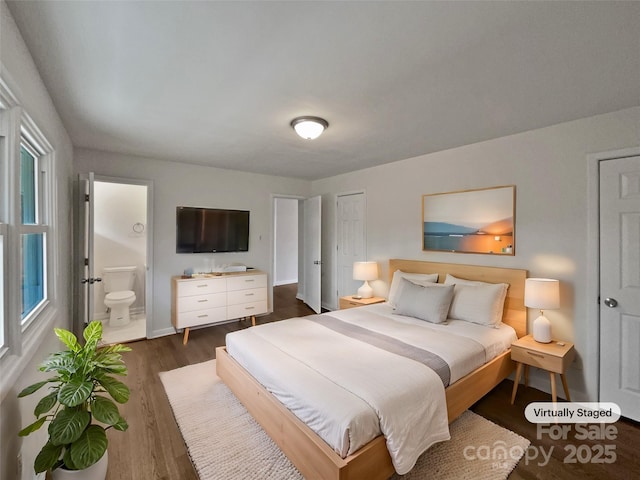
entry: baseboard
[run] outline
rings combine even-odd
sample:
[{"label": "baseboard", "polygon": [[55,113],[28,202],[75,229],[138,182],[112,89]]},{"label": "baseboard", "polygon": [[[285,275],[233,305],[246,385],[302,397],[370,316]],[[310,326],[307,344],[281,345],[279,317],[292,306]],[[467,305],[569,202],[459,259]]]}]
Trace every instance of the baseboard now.
[{"label": "baseboard", "polygon": [[283,280],[276,282],[273,283],[273,286],[280,286],[294,284],[298,283],[298,279],[297,278],[295,279]]}]

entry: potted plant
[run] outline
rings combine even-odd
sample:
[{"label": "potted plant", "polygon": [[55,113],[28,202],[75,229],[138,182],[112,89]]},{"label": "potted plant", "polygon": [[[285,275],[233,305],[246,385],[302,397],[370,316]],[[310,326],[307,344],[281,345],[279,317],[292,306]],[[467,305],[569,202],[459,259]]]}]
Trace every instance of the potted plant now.
[{"label": "potted plant", "polygon": [[120,414],[116,402],[122,404],[129,400],[130,389],[112,375],[127,375],[127,368],[122,359],[121,352],[132,350],[124,345],[98,346],[102,336],[102,322],[92,321],[83,332],[85,342],[82,346],[76,336],[67,330],[56,328],[55,333],[68,349],[51,354],[42,364],[39,369],[44,372],[56,372],[53,377],[30,386],[21,391],[17,397],[25,397],[48,385],[47,393],[39,402],[34,411],[37,420],[19,432],[19,436],[26,436],[39,429],[48,422],[49,439],[35,459],[34,468],[36,473],[52,471],[54,478],[64,478],[64,473],[82,470],[81,478],[87,478],[87,469],[97,470],[103,480],[106,476],[107,448],[108,443],[106,429],[113,428],[124,432],[129,426]]}]

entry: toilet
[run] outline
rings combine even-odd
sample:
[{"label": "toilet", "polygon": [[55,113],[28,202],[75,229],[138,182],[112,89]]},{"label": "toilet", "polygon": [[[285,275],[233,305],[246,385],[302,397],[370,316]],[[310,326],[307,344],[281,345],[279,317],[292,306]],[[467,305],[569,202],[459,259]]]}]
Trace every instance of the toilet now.
[{"label": "toilet", "polygon": [[110,310],[109,326],[122,326],[127,325],[130,321],[130,315],[129,308],[137,298],[133,289],[136,267],[134,266],[123,266],[121,267],[104,267],[102,280],[103,280],[105,295],[104,303]]}]

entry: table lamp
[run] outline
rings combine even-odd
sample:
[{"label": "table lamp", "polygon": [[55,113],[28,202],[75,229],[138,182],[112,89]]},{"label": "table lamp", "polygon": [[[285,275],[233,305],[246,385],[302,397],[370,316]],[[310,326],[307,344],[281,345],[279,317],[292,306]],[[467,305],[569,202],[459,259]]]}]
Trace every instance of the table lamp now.
[{"label": "table lamp", "polygon": [[540,316],[533,322],[533,337],[537,342],[544,343],[550,343],[552,339],[551,334],[551,325],[548,319],[544,315],[544,310],[549,309],[556,309],[560,307],[559,294],[559,280],[543,278],[527,278],[525,284],[525,294],[524,303],[526,307],[540,309]]},{"label": "table lamp", "polygon": [[353,280],[363,280],[364,282],[357,292],[357,297],[364,298],[371,298],[373,295],[373,289],[368,283],[368,281],[377,279],[378,275],[378,269],[377,262],[354,262],[353,269]]}]

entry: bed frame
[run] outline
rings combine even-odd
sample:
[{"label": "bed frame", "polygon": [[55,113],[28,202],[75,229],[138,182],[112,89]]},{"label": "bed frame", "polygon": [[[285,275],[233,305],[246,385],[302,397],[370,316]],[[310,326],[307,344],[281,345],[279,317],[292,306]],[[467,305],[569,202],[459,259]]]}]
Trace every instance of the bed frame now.
[{"label": "bed frame", "polygon": [[[343,459],[323,440],[284,406],[228,354],[225,347],[217,347],[216,352],[216,362],[217,374],[236,396],[305,478],[328,480],[386,480],[395,472],[382,435],[377,437],[353,454]],[[447,273],[463,279],[509,284],[502,321],[513,327],[519,337],[526,335],[527,314],[524,304],[524,285],[527,274],[526,270],[392,259],[389,263],[389,284],[395,270],[418,273],[439,273],[439,282],[443,282]],[[445,391],[449,424],[492,389],[514,370],[514,363],[510,358],[510,350],[450,385]]]}]

